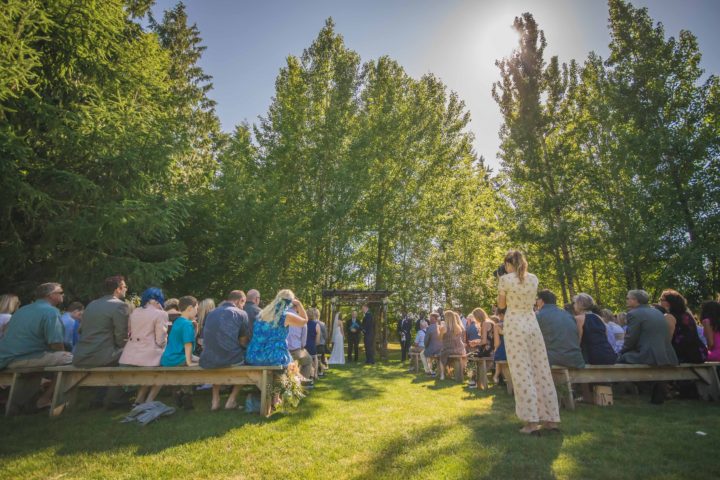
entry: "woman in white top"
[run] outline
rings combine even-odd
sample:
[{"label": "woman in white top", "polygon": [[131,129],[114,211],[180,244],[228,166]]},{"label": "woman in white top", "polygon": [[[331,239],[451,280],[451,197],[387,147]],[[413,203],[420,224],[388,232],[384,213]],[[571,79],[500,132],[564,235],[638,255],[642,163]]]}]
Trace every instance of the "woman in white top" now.
[{"label": "woman in white top", "polygon": [[333,348],[327,364],[345,364],[344,345],[344,336],[343,325],[340,313],[337,313],[333,324]]}]

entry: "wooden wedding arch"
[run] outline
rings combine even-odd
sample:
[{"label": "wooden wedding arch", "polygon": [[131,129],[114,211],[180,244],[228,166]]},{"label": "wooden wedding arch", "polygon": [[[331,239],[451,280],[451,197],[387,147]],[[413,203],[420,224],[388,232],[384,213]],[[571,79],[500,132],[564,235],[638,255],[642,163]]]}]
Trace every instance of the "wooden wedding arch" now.
[{"label": "wooden wedding arch", "polygon": [[363,321],[359,310],[363,303],[367,303],[375,320],[376,336],[376,346],[382,360],[387,360],[387,348],[389,332],[387,317],[389,298],[393,293],[386,290],[322,290],[322,314],[323,320],[328,327],[328,339],[332,339],[332,331],[335,314],[341,306],[354,306],[358,308],[358,320]]}]

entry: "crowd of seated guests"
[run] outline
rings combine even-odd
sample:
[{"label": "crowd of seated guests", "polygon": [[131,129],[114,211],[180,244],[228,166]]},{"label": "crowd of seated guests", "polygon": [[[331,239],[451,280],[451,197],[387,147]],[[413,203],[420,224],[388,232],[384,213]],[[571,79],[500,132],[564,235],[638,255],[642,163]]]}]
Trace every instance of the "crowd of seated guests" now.
[{"label": "crowd of seated guests", "polygon": [[[588,293],[579,293],[573,297],[573,302],[559,309],[556,295],[547,289],[538,292],[535,310],[551,365],[572,368],[583,368],[587,365],[611,365],[617,363],[663,366],[710,361],[720,361],[720,303],[708,300],[702,304],[697,321],[684,298],[678,291],[668,289],[661,293],[658,304],[651,306],[649,294],[642,290],[630,290],[626,297],[627,311],[615,313],[608,309],[601,309]],[[431,312],[429,322],[421,321],[411,351],[420,354],[425,373],[436,376],[431,359],[438,358],[440,379],[444,377],[449,356],[464,353],[471,356],[493,357],[496,361],[506,360],[503,342],[502,321],[503,311],[490,318],[483,309],[478,308],[469,313],[464,327],[456,311],[445,311],[441,320],[437,312]],[[501,382],[503,364],[495,364],[495,383]],[[682,396],[682,384],[678,381],[674,386]],[[476,377],[472,371],[469,386],[475,385]]]},{"label": "crowd of seated guests", "polygon": [[[216,307],[212,298],[199,302],[194,296],[166,299],[162,290],[154,287],[146,289],[140,297],[138,307],[125,298],[128,286],[123,276],[117,275],[104,280],[105,295],[91,302],[85,308],[80,302],[72,302],[62,314],[59,309],[64,299],[64,290],[59,283],[44,283],[36,289],[36,302],[21,307],[17,295],[0,295],[0,368],[28,368],[66,365],[71,364],[79,368],[110,367],[177,367],[198,365],[202,368],[212,369],[246,364],[246,354],[250,348],[255,352],[254,365],[286,365],[295,359],[299,361],[308,384],[317,378],[322,365],[318,348],[325,340],[318,309],[310,309],[310,322],[302,304],[289,290],[282,290],[267,313],[259,307],[260,295],[257,290],[250,290],[250,302],[243,291],[234,290]],[[90,406],[113,408],[130,406],[132,402],[122,387],[98,388]],[[140,387],[134,398],[135,404],[153,401],[161,391],[162,385]],[[173,392],[178,405],[193,409],[191,388],[183,387]],[[36,408],[48,407],[53,393],[53,382],[37,397]],[[211,410],[219,410],[221,385],[212,385]],[[236,408],[239,386],[233,386],[225,405],[226,410]],[[299,346],[293,345],[287,331],[296,329]],[[276,319],[269,329],[275,331],[271,342],[265,334],[268,330],[268,320]],[[260,326],[260,332],[252,347],[254,326]]]}]

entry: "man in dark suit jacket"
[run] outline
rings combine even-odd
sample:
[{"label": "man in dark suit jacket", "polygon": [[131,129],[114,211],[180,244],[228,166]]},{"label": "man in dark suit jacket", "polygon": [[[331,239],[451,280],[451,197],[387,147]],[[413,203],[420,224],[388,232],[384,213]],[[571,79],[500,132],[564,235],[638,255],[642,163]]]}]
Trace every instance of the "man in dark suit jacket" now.
[{"label": "man in dark suit jacket", "polygon": [[629,309],[627,316],[627,322],[628,328],[623,347],[619,359],[619,363],[657,365],[661,366],[678,364],[678,360],[672,345],[667,321],[661,312],[649,306],[649,295],[644,290],[630,290],[627,295],[626,302]]},{"label": "man in dark suit jacket", "polygon": [[401,361],[405,362],[408,356],[409,349],[412,344],[412,335],[411,331],[412,327],[412,321],[404,311],[402,319],[398,323],[398,336],[400,340],[401,346]]},{"label": "man in dark suit jacket", "polygon": [[362,305],[362,311],[364,315],[362,323],[362,329],[364,336],[364,341],[366,360],[366,364],[375,364],[374,355],[374,347],[375,329],[374,320],[367,304]]}]

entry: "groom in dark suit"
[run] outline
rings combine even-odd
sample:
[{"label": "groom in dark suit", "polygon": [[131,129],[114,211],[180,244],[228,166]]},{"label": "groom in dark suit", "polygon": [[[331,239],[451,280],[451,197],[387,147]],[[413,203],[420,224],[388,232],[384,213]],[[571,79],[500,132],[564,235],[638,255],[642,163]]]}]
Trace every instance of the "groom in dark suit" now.
[{"label": "groom in dark suit", "polygon": [[362,311],[364,315],[362,323],[362,329],[364,336],[364,343],[366,359],[366,364],[375,364],[374,355],[374,350],[375,346],[374,343],[375,331],[374,320],[367,304],[362,305]]}]

